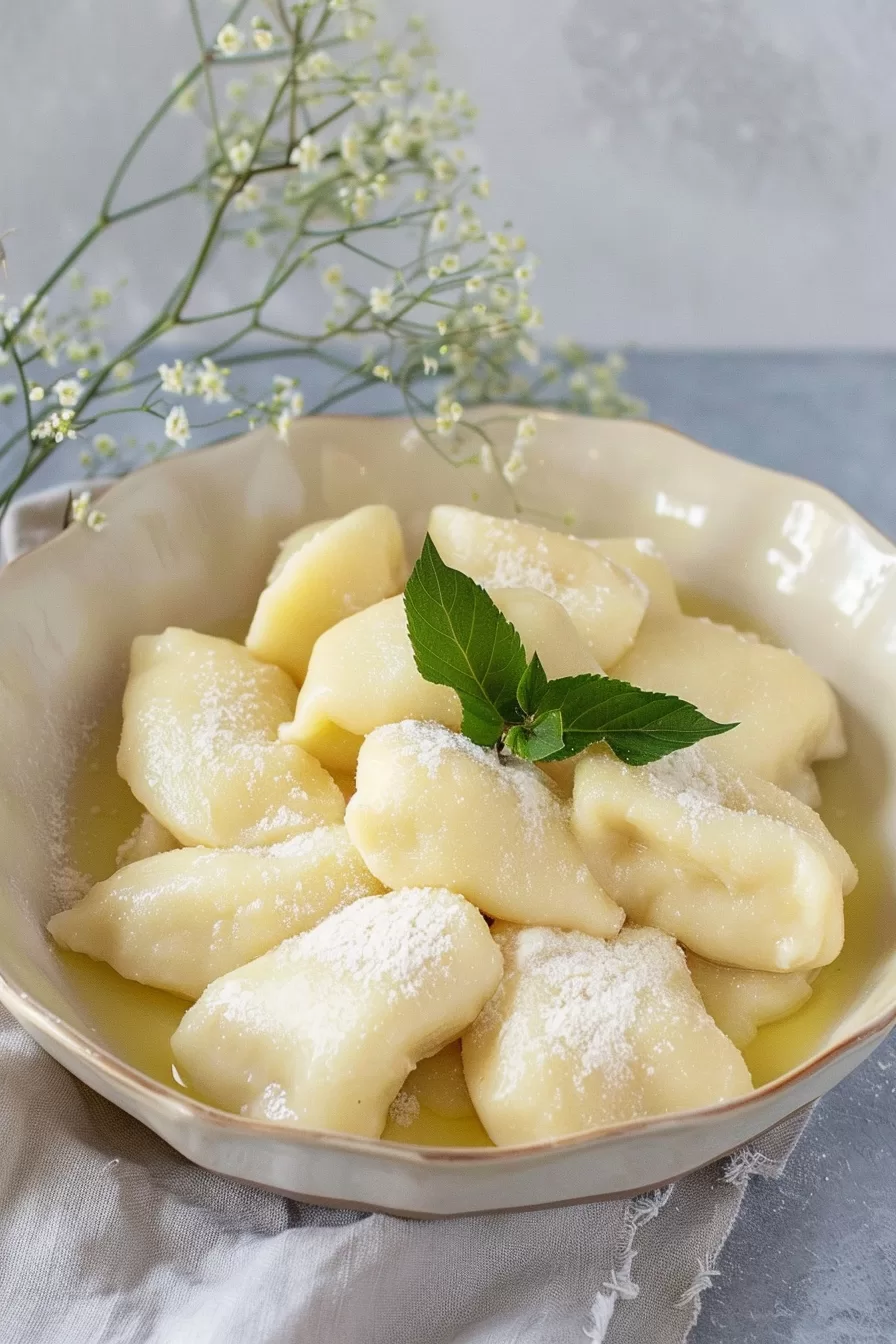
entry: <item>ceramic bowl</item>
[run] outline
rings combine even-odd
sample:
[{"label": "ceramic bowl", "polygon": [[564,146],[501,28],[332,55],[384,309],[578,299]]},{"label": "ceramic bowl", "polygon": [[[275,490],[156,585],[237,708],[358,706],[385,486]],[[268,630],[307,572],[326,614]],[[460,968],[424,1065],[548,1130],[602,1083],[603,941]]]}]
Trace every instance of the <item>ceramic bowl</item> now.
[{"label": "ceramic bowl", "polygon": [[[277,1126],[216,1111],[147,1076],[122,1057],[43,931],[56,903],[70,778],[92,728],[121,697],[132,636],[174,624],[213,629],[249,614],[282,537],[304,522],[379,500],[397,508],[412,546],[420,541],[431,504],[452,501],[503,514],[513,506],[500,475],[448,464],[426,445],[408,445],[406,421],[327,416],[295,425],[288,445],[264,431],[147,468],[116,484],[103,501],[109,524],[99,535],[77,527],[11,564],[0,576],[0,1000],[37,1041],[78,1078],[154,1130],[186,1157],[212,1170],[308,1199],[421,1215],[447,1215],[619,1195],[665,1183],[741,1145],[831,1088],[866,1057],[896,1019],[896,840],[894,676],[896,672],[896,551],[842,501],[818,486],[727,458],[663,427],[541,414],[528,472],[517,491],[531,518],[561,520],[571,512],[581,535],[649,535],[659,544],[686,590],[700,592],[704,610],[740,610],[778,642],[793,648],[832,681],[842,697],[850,745],[848,773],[834,780],[828,822],[856,854],[863,876],[858,895],[849,898],[846,951],[814,995],[819,1005],[787,1072],[736,1102],[513,1149],[430,1149]],[[491,433],[507,443],[516,416],[509,408],[490,411]]]}]

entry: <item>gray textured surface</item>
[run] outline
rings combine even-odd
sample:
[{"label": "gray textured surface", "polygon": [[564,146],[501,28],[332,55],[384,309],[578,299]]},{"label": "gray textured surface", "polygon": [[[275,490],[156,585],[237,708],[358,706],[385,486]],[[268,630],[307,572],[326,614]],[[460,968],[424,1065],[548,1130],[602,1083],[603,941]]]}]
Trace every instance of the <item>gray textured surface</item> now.
[{"label": "gray textured surface", "polygon": [[[780,1182],[752,1180],[741,1217],[722,1258],[714,1288],[707,1294],[692,1344],[892,1344],[896,1337],[896,1037],[892,1037],[873,1057],[818,1106],[803,1140]],[[825,483],[883,530],[896,536],[896,355],[818,354],[684,354],[638,352],[632,356],[628,385],[650,402],[652,415],[722,450]],[[61,478],[65,470],[61,458],[42,479]]]},{"label": "gray textured surface", "polygon": [[[537,293],[552,333],[596,342],[634,340],[654,345],[819,347],[835,344],[892,347],[896,339],[896,269],[891,265],[896,212],[896,9],[891,0],[552,0],[392,0],[380,7],[387,21],[418,10],[431,22],[445,76],[468,90],[482,112],[475,139],[493,183],[493,222],[509,214],[543,260]],[[193,47],[186,0],[39,0],[0,0],[0,232],[12,227],[9,293],[19,298],[89,223],[113,161],[167,90],[175,73],[191,65]],[[149,316],[146,305],[183,271],[177,255],[181,223],[126,227],[109,243],[100,275],[131,277],[124,303],[134,319]],[[135,175],[141,188],[168,182],[198,148],[181,125],[161,137]],[[199,0],[213,33],[228,11],[222,0]]]}]

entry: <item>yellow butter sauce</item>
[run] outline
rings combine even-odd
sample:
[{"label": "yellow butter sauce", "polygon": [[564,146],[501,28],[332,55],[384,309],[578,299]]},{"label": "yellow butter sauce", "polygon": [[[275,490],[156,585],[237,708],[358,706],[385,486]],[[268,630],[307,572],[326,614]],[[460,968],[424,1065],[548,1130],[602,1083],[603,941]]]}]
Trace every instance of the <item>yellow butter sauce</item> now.
[{"label": "yellow butter sauce", "polygon": [[[763,1028],[744,1053],[756,1086],[776,1078],[815,1053],[852,1001],[879,953],[875,932],[888,878],[883,852],[873,832],[874,801],[861,768],[861,746],[851,739],[849,755],[842,760],[822,763],[817,769],[824,799],[822,818],[855,860],[860,874],[859,885],[846,902],[846,946],[837,961],[819,972],[810,1001],[792,1017]],[[180,1092],[190,1092],[176,1074],[169,1041],[188,1005],[184,999],[124,979],[108,966],[81,955],[57,950],[57,955],[84,1016],[95,1025],[105,1043],[122,1060]],[[122,717],[114,704],[96,731],[72,781],[69,806],[71,863],[95,882],[114,872],[116,851],[140,820],[141,809],[117,774],[115,760]],[[477,1117],[447,1118],[422,1106],[409,1125],[390,1120],[383,1137],[396,1142],[455,1146],[491,1146]],[[718,603],[686,596],[684,609],[749,629],[756,624]],[[242,630],[218,631],[240,639]]]}]

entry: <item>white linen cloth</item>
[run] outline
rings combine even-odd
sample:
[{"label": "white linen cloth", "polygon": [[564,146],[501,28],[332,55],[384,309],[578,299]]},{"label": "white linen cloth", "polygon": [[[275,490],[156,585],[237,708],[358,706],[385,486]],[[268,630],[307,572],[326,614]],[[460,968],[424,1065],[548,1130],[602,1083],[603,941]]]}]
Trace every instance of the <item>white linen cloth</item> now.
[{"label": "white linen cloth", "polygon": [[[681,1344],[688,1336],[751,1177],[779,1175],[806,1122],[807,1112],[796,1114],[740,1152],[646,1197],[527,1212],[421,1222],[310,1206],[224,1179],[191,1165],[145,1128],[82,1085],[40,1050],[7,1014],[0,1015],[0,1344],[580,1344]],[[54,535],[60,529],[69,487],[60,487],[26,499],[7,514],[0,538],[7,560]]]}]

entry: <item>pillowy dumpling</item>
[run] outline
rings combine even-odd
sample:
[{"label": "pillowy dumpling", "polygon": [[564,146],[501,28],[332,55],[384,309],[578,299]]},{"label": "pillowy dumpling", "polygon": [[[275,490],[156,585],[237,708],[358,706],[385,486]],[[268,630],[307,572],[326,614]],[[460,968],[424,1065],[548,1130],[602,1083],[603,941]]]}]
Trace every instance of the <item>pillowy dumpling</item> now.
[{"label": "pillowy dumpling", "polygon": [[627,538],[612,538],[588,539],[587,543],[617,565],[634,576],[647,590],[649,598],[648,614],[652,617],[656,616],[680,614],[681,609],[673,576],[657,547],[649,538]]},{"label": "pillowy dumpling", "polygon": [[[376,604],[336,625],[318,639],[311,656],[307,677],[297,700],[295,721],[280,728],[280,740],[296,742],[331,770],[353,773],[363,738],[379,726],[407,719],[432,720],[459,731],[462,718],[461,703],[452,688],[428,682],[418,673],[408,632],[403,595]],[[538,652],[549,678],[599,670],[563,606],[541,593],[532,589],[494,590],[492,598],[518,630],[528,655]]]},{"label": "pillowy dumpling", "polygon": [[177,1064],[201,1096],[217,1106],[256,1118],[377,1137],[381,1134],[392,1102],[414,1064],[461,1035],[494,991],[502,974],[501,956],[480,913],[463,898],[447,890],[415,889],[359,901],[255,961],[215,981],[187,1013],[171,1041]]},{"label": "pillowy dumpling", "polygon": [[789,1016],[805,1004],[813,993],[809,975],[801,972],[775,973],[727,967],[707,961],[689,951],[686,958],[690,973],[707,1010],[720,1029],[741,1049],[750,1044],[761,1027]]},{"label": "pillowy dumpling", "polygon": [[109,963],[124,977],[195,999],[212,980],[262,955],[285,939],[309,929],[338,907],[384,890],[364,864],[341,825],[321,828],[274,846],[253,850],[178,849],[133,863],[95,886],[79,904],[52,917],[47,929],[60,945]]},{"label": "pillowy dumpling", "polygon": [[130,677],[124,694],[122,735],[118,755],[118,770],[142,805],[183,844],[217,847],[265,845],[278,842],[302,831],[343,820],[343,794],[318,761],[297,746],[277,741],[278,726],[293,715],[297,691],[289,677],[278,668],[260,662],[239,644],[184,629],[170,628],[159,636],[138,636],[132,644]]},{"label": "pillowy dumpling", "polygon": [[741,726],[713,740],[717,754],[735,768],[760,775],[815,806],[820,798],[810,762],[844,754],[846,747],[836,698],[829,684],[794,653],[761,642],[754,637],[705,619],[680,616],[646,623],[629,653],[612,670],[612,675],[647,689],[677,694],[718,722],[736,722]]},{"label": "pillowy dumpling", "polygon": [[612,936],[623,923],[623,914],[590,873],[570,828],[568,811],[536,768],[515,758],[503,759],[439,725],[407,721],[376,729],[365,741],[358,759],[357,790],[345,811],[348,833],[372,872],[389,888],[408,885],[443,886],[460,892],[487,914],[521,923],[546,924]]},{"label": "pillowy dumpling", "polygon": [[116,855],[116,868],[177,848],[179,843],[174,836],[153,817],[148,812],[144,812],[140,821],[132,832],[118,848]]},{"label": "pillowy dumpling", "polygon": [[299,683],[304,679],[315,640],[337,622],[402,590],[408,572],[398,515],[386,505],[368,505],[318,529],[313,525],[285,541],[268,585],[261,594],[245,644],[257,657],[280,666]]},{"label": "pillowy dumpling", "polygon": [[628,767],[604,750],[584,757],[576,767],[572,825],[594,874],[634,921],[662,929],[702,956],[729,965],[769,971],[787,971],[827,964],[837,956],[843,943],[843,895],[854,887],[856,876],[851,860],[813,811],[791,795],[756,777],[739,776],[700,744],[644,767]]},{"label": "pillowy dumpling", "polygon": [[671,938],[653,929],[627,927],[612,941],[573,932],[495,924],[491,931],[504,959],[504,975],[498,990],[463,1039],[464,1070],[472,1100],[489,1136],[498,1145],[528,1143],[645,1117],[705,1106],[748,1093],[753,1085],[740,1051],[715,1026],[691,981],[683,954]]},{"label": "pillowy dumpling", "polygon": [[556,599],[567,611],[595,660],[603,667],[610,667],[631,646],[648,604],[644,586],[585,541],[515,520],[496,518],[455,506],[435,506],[430,515],[429,532],[443,562],[470,575],[487,588],[534,588]]}]

